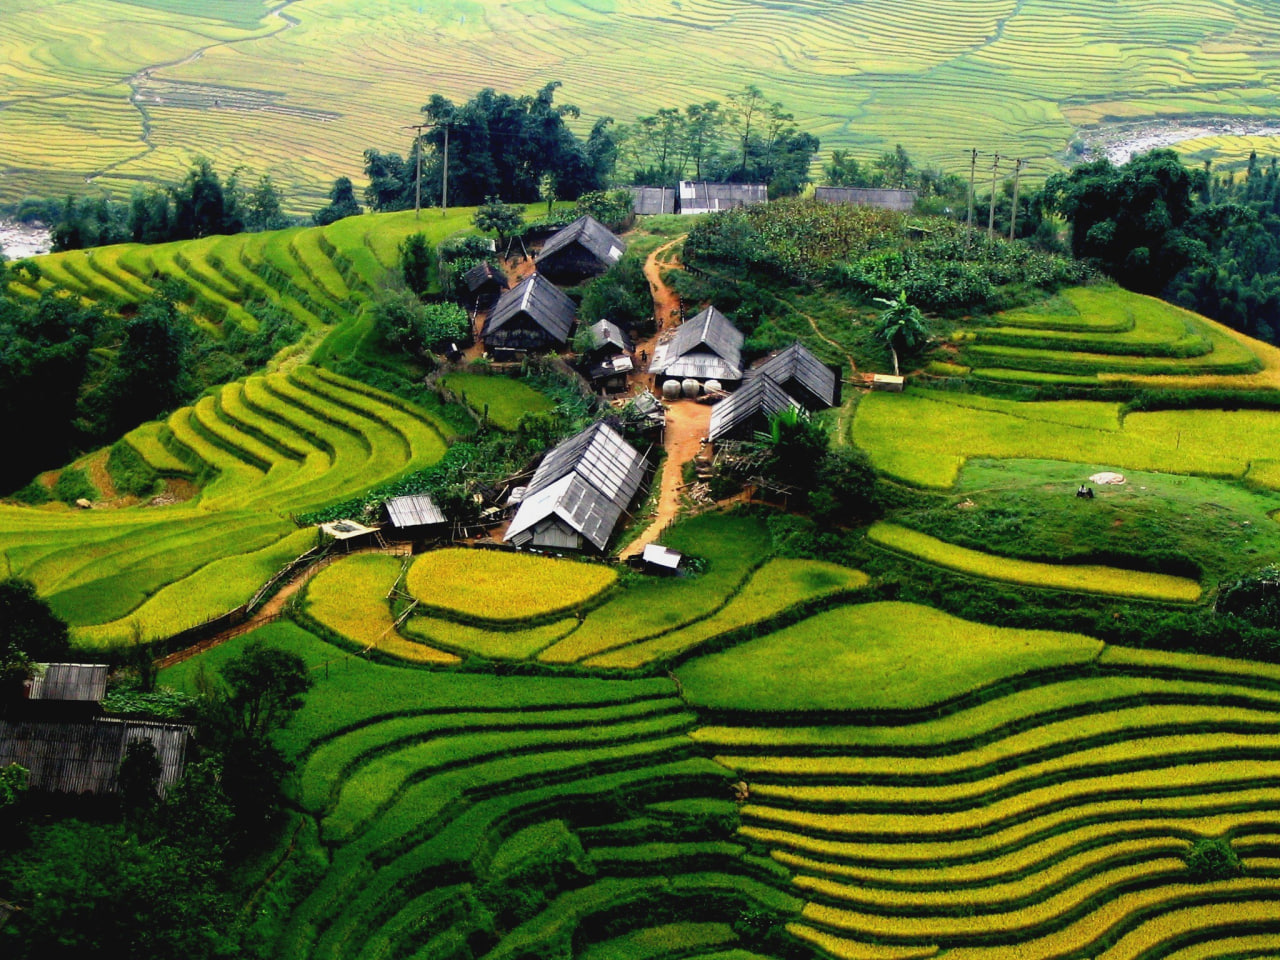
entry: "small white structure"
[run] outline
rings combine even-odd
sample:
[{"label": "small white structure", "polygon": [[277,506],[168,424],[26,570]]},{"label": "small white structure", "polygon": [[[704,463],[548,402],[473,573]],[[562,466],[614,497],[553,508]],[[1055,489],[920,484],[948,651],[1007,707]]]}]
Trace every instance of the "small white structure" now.
[{"label": "small white structure", "polygon": [[905,383],[905,377],[885,374],[875,374],[872,378],[871,387],[872,391],[903,392]]}]

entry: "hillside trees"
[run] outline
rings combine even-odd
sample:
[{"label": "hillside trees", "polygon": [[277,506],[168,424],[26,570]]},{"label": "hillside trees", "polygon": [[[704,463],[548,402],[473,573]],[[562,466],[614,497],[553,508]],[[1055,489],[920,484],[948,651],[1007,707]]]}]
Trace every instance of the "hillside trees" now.
[{"label": "hillside trees", "polygon": [[313,223],[319,226],[324,226],[346,217],[359,215],[362,211],[354,193],[353,181],[346,177],[339,177],[334,181],[329,194],[330,203],[312,214]]},{"label": "hillside trees", "polygon": [[0,581],[0,707],[7,696],[15,695],[17,685],[30,676],[33,664],[60,659],[66,655],[70,647],[68,625],[55,615],[45,600],[41,598],[30,581],[12,576]]}]

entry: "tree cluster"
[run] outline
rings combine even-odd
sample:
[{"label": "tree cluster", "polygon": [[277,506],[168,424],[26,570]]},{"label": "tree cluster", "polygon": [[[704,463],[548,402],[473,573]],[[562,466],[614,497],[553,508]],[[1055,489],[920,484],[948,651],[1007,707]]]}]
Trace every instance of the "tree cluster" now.
[{"label": "tree cluster", "polygon": [[1103,159],[1048,179],[1038,201],[1045,210],[1061,214],[1071,225],[1072,252],[1093,261],[1126,287],[1165,298],[1271,343],[1280,342],[1280,178],[1275,160],[1263,165],[1254,154],[1242,176],[1213,177],[1209,169],[1189,169],[1173,150],[1154,150],[1118,167]]},{"label": "tree cluster", "polygon": [[441,204],[446,130],[448,137],[448,179],[449,203],[464,206],[478,205],[493,196],[517,203],[531,203],[546,198],[549,185],[556,198],[573,200],[585,192],[604,188],[612,172],[616,150],[609,117],[597,119],[584,141],[567,123],[580,117],[577,106],[554,103],[560,82],[550,82],[534,94],[516,97],[486,87],[461,106],[436,93],[421,109],[428,125],[406,156],[369,149],[365,153],[365,171],[370,181],[364,196],[371,211],[405,210],[414,207],[419,166],[417,150],[421,150],[421,204],[435,207]]},{"label": "tree cluster", "polygon": [[771,197],[797,194],[809,180],[809,169],[820,144],[817,138],[800,130],[781,102],[769,101],[761,89],[751,84],[721,102],[715,100],[691,104],[684,108],[668,107],[618,128],[616,135],[619,166],[629,171],[633,184],[671,186],[686,179],[768,184]]},{"label": "tree cluster", "polygon": [[282,196],[270,177],[263,175],[248,189],[241,183],[238,169],[222,180],[209,160],[200,156],[177,186],[136,189],[127,204],[101,197],[77,198],[68,195],[52,226],[52,250],[61,251],[124,242],[158,243],[254,230],[278,229],[292,223],[281,211]]}]

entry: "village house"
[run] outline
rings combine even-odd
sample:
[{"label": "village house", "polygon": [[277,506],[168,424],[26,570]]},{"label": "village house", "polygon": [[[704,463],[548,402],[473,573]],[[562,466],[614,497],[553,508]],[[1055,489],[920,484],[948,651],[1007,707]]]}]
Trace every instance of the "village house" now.
[{"label": "village house", "polygon": [[786,409],[799,409],[801,405],[768,376],[761,375],[747,380],[738,391],[717,404],[712,412],[708,436],[713,441],[736,440],[750,440],[759,432],[767,431],[771,419]]},{"label": "village house", "polygon": [[689,379],[711,389],[728,389],[743,379],[741,353],[744,336],[715,306],[710,306],[679,326],[670,340],[657,346],[649,368],[659,386],[668,380],[683,381]]},{"label": "village house", "polygon": [[499,360],[518,360],[531,353],[561,348],[567,343],[576,311],[573,301],[544,277],[535,274],[502,295],[487,316],[481,336],[486,350]]},{"label": "village house", "polygon": [[821,202],[832,204],[854,204],[901,212],[909,212],[914,209],[917,196],[916,191],[901,189],[841,187],[821,187],[815,187],[815,199]]},{"label": "village house", "polygon": [[535,259],[538,273],[557,283],[571,285],[604,272],[621,258],[626,248],[626,243],[590,215],[584,215],[549,238]]},{"label": "village house", "polygon": [[599,421],[553,448],[545,455],[523,495],[517,511],[503,539],[516,546],[543,549],[584,550],[592,548],[603,553],[617,523],[630,504],[642,482],[646,467],[645,459],[609,424]]},{"label": "village house", "polygon": [[442,534],[447,524],[446,517],[430,496],[424,494],[395,497],[387,500],[384,506],[392,535],[399,540],[418,540],[434,538]]},{"label": "village house", "polygon": [[674,214],[676,210],[676,191],[669,187],[639,186],[628,187],[633,197],[633,208],[636,215],[645,216],[667,214]]},{"label": "village house", "polygon": [[841,383],[838,371],[822,362],[800,343],[796,343],[756,363],[746,373],[746,381],[762,376],[767,376],[805,409],[811,412],[840,405]]},{"label": "village house", "polygon": [[500,268],[486,260],[475,265],[463,275],[463,281],[469,292],[472,302],[472,309],[476,312],[487,309],[496,301],[507,288],[508,281],[506,276]]},{"label": "village house", "polygon": [[679,185],[679,213],[683,215],[699,214],[768,203],[767,184],[716,183],[701,181],[681,181]]},{"label": "village house", "polygon": [[582,369],[595,390],[607,392],[616,392],[627,389],[627,378],[634,368],[633,352],[634,347],[630,339],[618,325],[606,319],[602,319],[588,328],[594,346],[581,355]]}]

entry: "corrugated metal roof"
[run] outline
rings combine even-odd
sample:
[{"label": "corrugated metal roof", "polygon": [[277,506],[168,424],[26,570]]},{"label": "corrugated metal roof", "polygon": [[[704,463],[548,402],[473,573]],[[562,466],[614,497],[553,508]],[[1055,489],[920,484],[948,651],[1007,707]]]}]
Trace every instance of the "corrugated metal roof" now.
[{"label": "corrugated metal roof", "polygon": [[768,376],[758,376],[748,381],[737,391],[715,406],[712,412],[708,436],[713,440],[731,437],[746,439],[749,432],[762,428],[768,419],[789,408],[798,408],[799,404]]},{"label": "corrugated metal roof", "polygon": [[30,785],[33,789],[74,794],[88,793],[101,794],[115,792],[118,768],[129,745],[136,740],[151,739],[161,766],[161,790],[173,784],[182,773],[187,745],[194,728],[187,725],[103,718],[88,721],[43,722],[0,720],[0,768],[17,762],[30,771]]},{"label": "corrugated metal roof", "polygon": [[682,558],[682,554],[667,547],[656,544],[649,544],[644,547],[642,558],[644,563],[649,563],[669,569],[676,569]]},{"label": "corrugated metal roof", "polygon": [[[800,343],[796,342],[789,347],[771,356],[747,371],[746,376],[748,380],[758,376],[767,376],[805,406],[812,407],[816,404],[827,408],[837,403],[839,382],[835,372],[824,364]],[[796,384],[805,389],[796,390]]]},{"label": "corrugated metal roof", "polygon": [[573,301],[553,284],[535,273],[517,286],[501,295],[486,319],[482,336],[486,336],[501,329],[517,316],[526,315],[553,338],[562,343],[567,341],[576,311]]},{"label": "corrugated metal roof", "polygon": [[767,186],[763,184],[716,183],[701,181],[682,181],[679,186],[680,212],[684,214],[701,213],[767,203]]},{"label": "corrugated metal roof", "polygon": [[446,519],[442,512],[428,495],[408,495],[390,499],[385,504],[391,524],[398,528],[446,523]]},{"label": "corrugated metal roof", "polygon": [[644,459],[609,424],[596,423],[552,449],[539,465],[504,539],[512,540],[547,517],[555,514],[602,551],[605,547],[617,520],[638,489],[644,470]]},{"label": "corrugated metal roof", "polygon": [[534,261],[539,264],[571,244],[578,244],[589,252],[604,265],[611,265],[620,259],[626,248],[626,243],[592,216],[584,215],[549,238]]},{"label": "corrugated metal roof", "polygon": [[917,196],[916,191],[895,189],[842,187],[816,187],[815,198],[822,202],[837,204],[842,203],[870,206],[897,211],[908,211],[913,210]]},{"label": "corrugated metal roof", "polygon": [[628,188],[633,196],[633,208],[636,215],[645,215],[671,214],[675,212],[676,191],[672,188],[642,186]]},{"label": "corrugated metal roof", "polygon": [[632,344],[629,338],[614,322],[602,318],[589,328],[594,337],[598,348],[605,345],[612,345],[625,352],[631,352]]},{"label": "corrugated metal roof", "polygon": [[[709,306],[694,317],[682,323],[671,340],[655,349],[649,372],[669,376],[741,380],[741,352],[744,336],[728,319],[713,306]],[[684,366],[676,367],[678,361],[684,361]],[[702,369],[709,372],[694,372]]]},{"label": "corrugated metal roof", "polygon": [[507,279],[503,271],[488,261],[482,261],[474,266],[463,275],[463,279],[469,290],[473,293],[489,282],[495,283],[504,289],[507,284]]},{"label": "corrugated metal roof", "polygon": [[98,702],[105,694],[109,670],[108,664],[52,663],[36,664],[40,669],[40,675],[33,677],[28,684],[28,700]]}]

